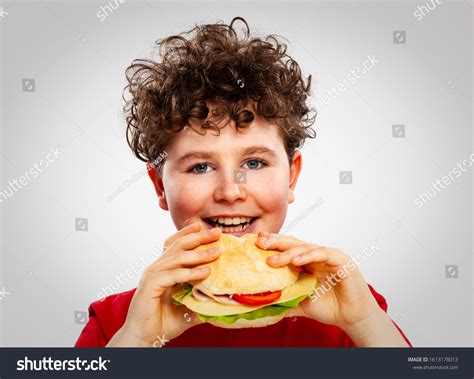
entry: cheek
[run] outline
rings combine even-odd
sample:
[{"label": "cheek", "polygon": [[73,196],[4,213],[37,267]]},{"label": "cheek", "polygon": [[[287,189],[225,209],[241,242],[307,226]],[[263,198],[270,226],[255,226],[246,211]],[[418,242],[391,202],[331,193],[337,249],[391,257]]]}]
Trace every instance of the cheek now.
[{"label": "cheek", "polygon": [[288,192],[281,188],[269,188],[269,186],[264,187],[264,189],[257,192],[252,193],[253,198],[258,205],[260,209],[269,214],[274,213],[286,213],[286,209],[288,204]]},{"label": "cheek", "polygon": [[168,206],[172,214],[178,214],[184,218],[182,219],[187,219],[200,213],[204,207],[208,202],[210,189],[208,185],[206,186],[203,181],[181,180],[177,179],[169,188],[170,194],[168,197]]},{"label": "cheek", "polygon": [[263,175],[257,175],[249,181],[249,185],[248,190],[251,195],[256,201],[261,209],[267,213],[279,213],[281,212],[286,213],[286,209],[288,204],[288,190],[289,184],[288,177],[285,173],[285,170],[280,169],[276,170],[269,170]]}]

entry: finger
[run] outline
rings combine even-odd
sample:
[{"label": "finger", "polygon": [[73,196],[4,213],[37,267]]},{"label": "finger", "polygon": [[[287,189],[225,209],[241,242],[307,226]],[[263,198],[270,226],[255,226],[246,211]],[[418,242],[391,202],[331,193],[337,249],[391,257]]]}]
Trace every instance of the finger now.
[{"label": "finger", "polygon": [[185,326],[185,330],[197,325],[205,323],[203,322],[205,321],[201,321],[194,312],[185,307],[180,307],[176,309],[181,313],[182,322],[183,322]]},{"label": "finger", "polygon": [[325,251],[321,249],[313,249],[309,251],[307,251],[292,257],[291,261],[294,265],[298,266],[305,265],[311,263],[317,263],[326,262],[328,258],[328,253]]},{"label": "finger", "polygon": [[216,227],[211,229],[204,228],[198,232],[185,235],[177,239],[170,247],[170,249],[177,249],[177,251],[192,250],[203,244],[211,243],[217,241],[220,237],[222,232],[220,228]]},{"label": "finger", "polygon": [[300,317],[305,316],[305,314],[301,307],[296,307],[298,308],[290,308],[285,315],[285,317],[291,317],[289,318],[296,317]]},{"label": "finger", "polygon": [[[155,272],[162,271],[162,263],[166,261],[167,262],[174,256],[182,253],[187,250],[192,250],[202,244],[205,244],[213,242],[219,239],[221,234],[220,228],[215,228],[213,229],[203,229],[198,232],[187,234],[176,240],[173,243],[168,249],[166,253],[149,266],[150,270]],[[171,268],[171,265],[166,267]]]},{"label": "finger", "polygon": [[201,222],[196,222],[194,223],[184,227],[176,233],[174,234],[170,237],[164,242],[164,250],[166,251],[177,239],[182,237],[188,234],[198,232],[202,227],[203,226]]},{"label": "finger", "polygon": [[161,296],[165,290],[179,283],[183,283],[195,280],[205,279],[210,273],[210,269],[207,267],[201,267],[199,268],[180,268],[172,270],[158,272],[148,271],[148,270],[143,274],[140,286],[146,291],[153,291],[156,296]]},{"label": "finger", "polygon": [[267,258],[267,263],[271,266],[275,267],[279,267],[290,264],[293,258],[306,252],[313,247],[306,245],[298,245],[287,250],[273,255]]},{"label": "finger", "polygon": [[191,229],[189,233],[182,235],[174,240],[168,247],[164,254],[154,263],[159,263],[160,260],[168,255],[176,253],[177,251],[188,250],[192,250],[200,245],[210,243],[216,241],[220,238],[222,232],[220,228],[214,228],[212,229],[202,228],[200,224],[200,231],[194,231]]},{"label": "finger", "polygon": [[326,247],[316,247],[292,258],[292,263],[298,266],[307,265],[311,263],[324,263],[329,266],[338,267],[343,265],[347,263],[350,259],[350,257],[341,252],[337,249]]},{"label": "finger", "polygon": [[221,252],[218,247],[214,247],[206,250],[192,251],[185,251],[180,253],[174,254],[164,259],[159,262],[152,268],[153,272],[157,270],[162,271],[183,267],[190,267],[214,261],[216,259],[220,256]]},{"label": "finger", "polygon": [[270,249],[282,251],[285,251],[295,246],[302,245],[306,243],[291,236],[276,234],[272,233],[266,237],[257,237],[256,245],[262,249],[268,250]]}]

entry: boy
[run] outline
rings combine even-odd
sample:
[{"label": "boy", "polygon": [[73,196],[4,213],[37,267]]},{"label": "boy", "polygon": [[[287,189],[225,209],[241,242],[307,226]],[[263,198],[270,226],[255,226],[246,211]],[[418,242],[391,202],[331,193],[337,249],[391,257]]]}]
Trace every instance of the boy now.
[{"label": "boy", "polygon": [[[165,242],[163,255],[145,270],[137,289],[114,295],[92,304],[89,309],[89,321],[76,343],[76,347],[161,346],[307,346],[342,347],[365,346],[412,346],[386,313],[387,305],[384,298],[367,285],[361,273],[348,256],[339,250],[302,241],[292,237],[277,234],[284,222],[288,204],[294,201],[294,191],[302,166],[301,147],[307,137],[314,138],[314,117],[305,103],[310,91],[311,75],[305,82],[297,63],[286,54],[286,46],[272,35],[263,39],[250,37],[247,22],[236,17],[229,25],[219,24],[198,26],[184,35],[172,36],[159,42],[161,63],[137,59],[127,70],[128,90],[131,95],[124,108],[127,115],[127,141],[137,157],[145,161],[162,209],[168,210],[178,231]],[[267,264],[276,267],[293,264],[316,276],[323,291],[315,293],[279,323],[267,327],[235,330],[218,328],[202,322],[184,307],[173,304],[169,293],[175,284],[208,277],[209,269],[200,269],[195,266],[218,259],[219,251],[215,249],[197,253],[192,251],[197,246],[217,240],[223,232],[239,236],[246,233],[259,233],[257,244],[260,248],[279,250],[279,254],[269,257]],[[247,28],[246,36],[240,37],[234,28],[235,21],[241,21]]]}]

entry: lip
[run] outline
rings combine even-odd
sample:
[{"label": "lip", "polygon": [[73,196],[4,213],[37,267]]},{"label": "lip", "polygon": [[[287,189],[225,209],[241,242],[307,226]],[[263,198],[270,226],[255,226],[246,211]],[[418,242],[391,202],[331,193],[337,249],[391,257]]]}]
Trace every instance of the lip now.
[{"label": "lip", "polygon": [[[249,233],[254,233],[256,229],[256,223],[258,222],[259,218],[258,216],[257,219],[253,222],[245,229],[240,232],[223,232],[221,233],[233,235],[239,237]],[[226,215],[221,215],[219,216],[210,216],[213,217],[250,217],[252,216],[240,215],[230,215],[224,216]],[[211,229],[215,227],[213,225],[208,223],[205,219],[202,219],[203,222],[208,229]]]}]

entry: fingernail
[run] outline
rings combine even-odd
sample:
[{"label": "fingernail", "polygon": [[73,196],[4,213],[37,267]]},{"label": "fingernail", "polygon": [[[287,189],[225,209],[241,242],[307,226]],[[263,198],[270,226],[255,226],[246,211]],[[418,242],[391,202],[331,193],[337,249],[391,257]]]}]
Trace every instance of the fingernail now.
[{"label": "fingernail", "polygon": [[211,248],[207,251],[211,254],[212,254],[216,253],[219,249],[219,247],[214,247],[212,248]]},{"label": "fingernail", "polygon": [[270,257],[271,261],[276,262],[279,260],[279,256],[278,255],[274,255]]},{"label": "fingernail", "polygon": [[299,260],[300,262],[302,258],[301,254],[300,256],[298,256],[294,258],[293,257],[293,261],[298,262]]},{"label": "fingernail", "polygon": [[210,269],[207,267],[202,267],[198,269],[199,273],[204,273],[208,271]]},{"label": "fingernail", "polygon": [[218,227],[213,228],[211,229],[211,233],[215,233],[221,229]]}]

